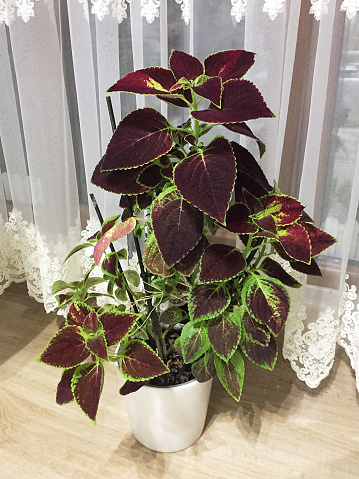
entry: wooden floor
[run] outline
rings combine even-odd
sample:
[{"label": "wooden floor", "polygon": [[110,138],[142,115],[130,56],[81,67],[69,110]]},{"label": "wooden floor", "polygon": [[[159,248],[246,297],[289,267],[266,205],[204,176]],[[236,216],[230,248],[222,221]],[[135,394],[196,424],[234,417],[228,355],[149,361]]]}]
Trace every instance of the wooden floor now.
[{"label": "wooden floor", "polygon": [[0,323],[1,327],[0,364],[0,479],[50,479],[63,478],[86,479],[118,478],[122,479],[151,478],[157,479],[264,478],[286,479],[307,478],[359,478],[359,400],[352,371],[345,355],[340,349],[332,373],[317,390],[311,390],[298,380],[287,362],[281,359],[272,373],[248,365],[243,396],[239,406],[223,392],[218,383],[214,385],[204,434],[196,444],[185,451],[169,454],[155,453],[141,446],[131,435],[122,398],[118,395],[118,379],[113,365],[107,366],[104,390],[101,399],[97,427],[93,425],[74,404],[60,407],[55,404],[55,390],[60,371],[34,361],[57,328],[54,316],[45,314],[42,305],[29,298],[23,284],[11,286],[0,298]]}]

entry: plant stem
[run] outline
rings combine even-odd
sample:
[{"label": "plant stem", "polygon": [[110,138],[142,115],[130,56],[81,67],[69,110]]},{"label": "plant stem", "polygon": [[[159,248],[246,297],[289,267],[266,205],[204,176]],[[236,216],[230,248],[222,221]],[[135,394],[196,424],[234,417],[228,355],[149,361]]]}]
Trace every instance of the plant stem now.
[{"label": "plant stem", "polygon": [[[119,260],[117,266],[119,271],[123,277],[126,287],[126,291],[130,301],[133,305],[133,308],[136,314],[140,314],[131,291],[127,281],[124,275],[123,274],[123,270]],[[102,226],[104,220],[100,210],[95,197],[93,193],[90,193],[90,197],[95,209],[95,211]],[[113,253],[115,252],[115,249],[112,243],[110,243],[110,248]]]}]

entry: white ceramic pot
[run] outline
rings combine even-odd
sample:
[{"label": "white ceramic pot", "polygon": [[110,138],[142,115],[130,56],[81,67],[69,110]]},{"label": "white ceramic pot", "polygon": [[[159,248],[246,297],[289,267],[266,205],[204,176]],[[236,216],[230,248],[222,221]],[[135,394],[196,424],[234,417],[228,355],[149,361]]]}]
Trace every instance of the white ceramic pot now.
[{"label": "white ceramic pot", "polygon": [[[166,387],[150,386],[144,386],[139,390],[124,397],[127,409],[130,424],[133,434],[139,442],[148,448],[160,452],[174,452],[182,450],[194,444],[200,437],[204,428],[213,379],[201,384],[195,379],[184,384]],[[116,363],[118,368],[120,364]]]}]

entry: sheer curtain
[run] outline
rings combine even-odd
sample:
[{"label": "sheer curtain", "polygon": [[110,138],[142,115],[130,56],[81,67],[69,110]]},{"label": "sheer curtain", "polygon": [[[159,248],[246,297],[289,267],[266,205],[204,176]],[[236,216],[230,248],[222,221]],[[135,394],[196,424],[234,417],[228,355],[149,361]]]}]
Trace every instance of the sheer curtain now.
[{"label": "sheer curtain", "polygon": [[[98,228],[99,222],[87,195],[94,193],[103,215],[107,217],[118,212],[118,198],[93,186],[90,181],[92,172],[104,152],[111,135],[105,98],[107,89],[120,77],[135,69],[156,65],[167,66],[168,56],[172,49],[184,50],[202,59],[217,50],[244,48],[257,53],[256,62],[246,77],[257,84],[269,106],[278,116],[272,120],[257,120],[250,126],[268,147],[260,163],[269,179],[278,179],[284,193],[298,195],[318,224],[340,240],[321,257],[324,279],[313,281],[293,295],[291,313],[286,329],[283,352],[300,378],[313,388],[331,371],[337,343],[346,348],[359,382],[359,308],[356,291],[359,280],[358,201],[359,152],[358,145],[359,113],[359,25],[357,17],[348,20],[336,2],[274,1],[253,0],[246,2],[223,0],[178,0],[126,1],[48,0],[35,2],[34,15],[26,24],[19,20],[10,22],[12,1],[5,2],[6,12],[0,4],[0,17],[10,25],[0,24],[0,294],[13,281],[26,281],[30,295],[43,302],[48,312],[56,306],[50,287],[54,280],[75,278],[86,267],[86,257],[80,257],[65,265],[63,261],[69,249]],[[120,119],[135,107],[154,106],[176,123],[183,122],[185,113],[160,102],[156,98],[112,94],[116,119]],[[319,2],[328,12],[316,10],[311,13],[324,13],[319,23],[309,12],[310,8],[319,8]],[[255,146],[248,140],[248,149]]]}]

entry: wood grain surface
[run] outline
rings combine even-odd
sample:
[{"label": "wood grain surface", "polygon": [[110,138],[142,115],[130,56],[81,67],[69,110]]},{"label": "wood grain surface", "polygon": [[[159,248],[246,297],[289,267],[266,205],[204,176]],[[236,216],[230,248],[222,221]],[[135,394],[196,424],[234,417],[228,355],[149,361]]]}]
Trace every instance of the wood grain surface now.
[{"label": "wood grain surface", "polygon": [[118,395],[118,378],[114,365],[106,367],[105,383],[98,414],[97,426],[93,425],[74,404],[61,407],[55,404],[55,389],[62,372],[34,361],[57,329],[56,319],[53,314],[46,314],[42,305],[29,298],[24,284],[12,284],[0,298],[0,323],[1,327],[0,352],[0,479],[48,479],[67,478],[82,479],[117,478],[124,479],[149,478],[153,479],[250,478],[283,479],[310,478],[355,478],[359,476],[359,398],[355,388],[355,379],[346,355],[339,348],[333,371],[317,390],[312,390],[298,380],[288,363],[280,357],[274,371],[270,372],[257,368],[246,362],[246,377],[242,401],[238,404],[225,393],[217,381],[214,385],[204,434],[195,445],[181,452],[164,454],[148,450],[139,444],[131,434],[122,398]]}]

